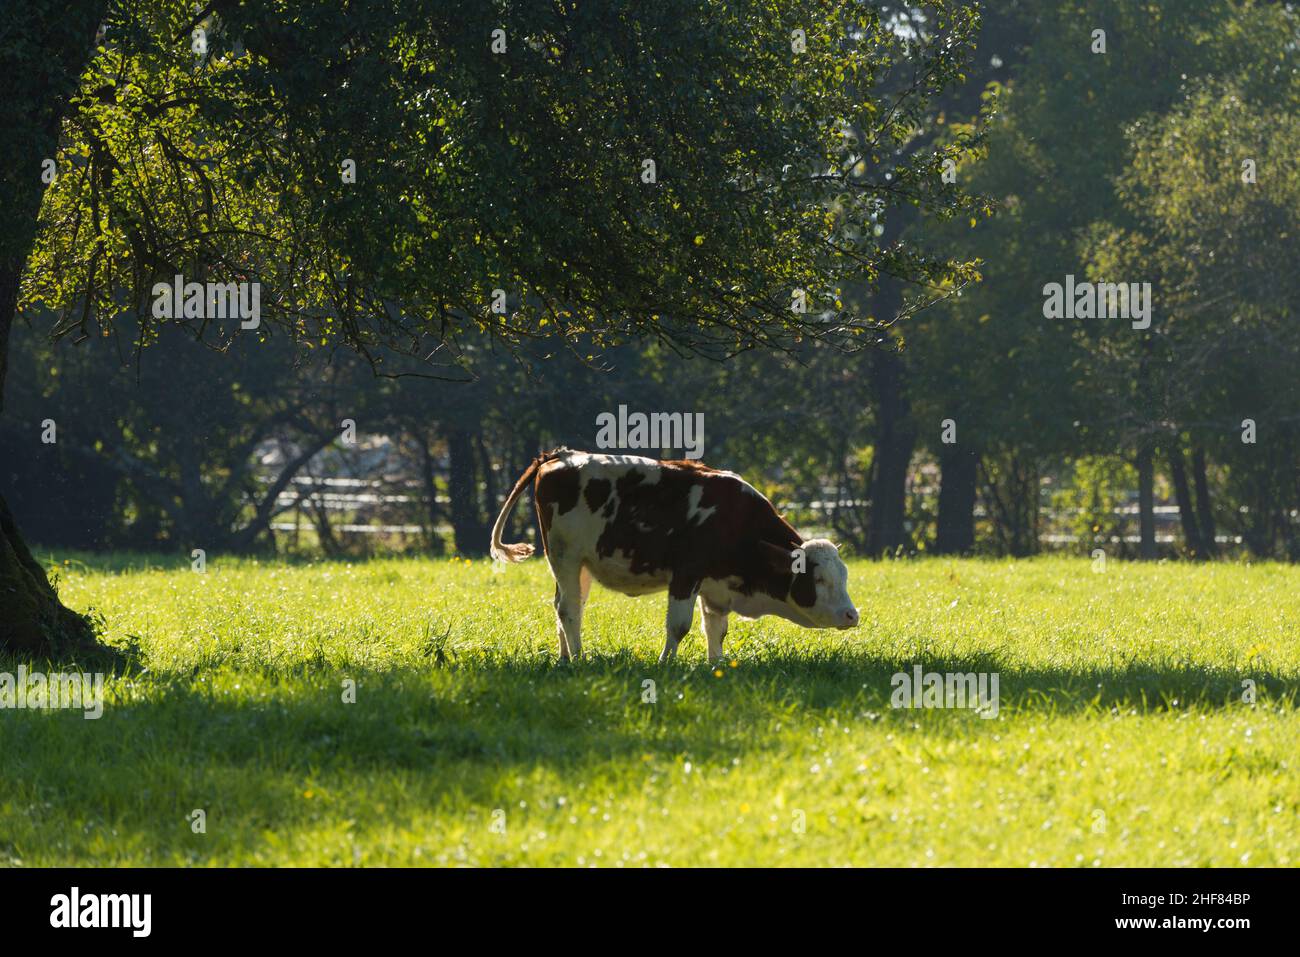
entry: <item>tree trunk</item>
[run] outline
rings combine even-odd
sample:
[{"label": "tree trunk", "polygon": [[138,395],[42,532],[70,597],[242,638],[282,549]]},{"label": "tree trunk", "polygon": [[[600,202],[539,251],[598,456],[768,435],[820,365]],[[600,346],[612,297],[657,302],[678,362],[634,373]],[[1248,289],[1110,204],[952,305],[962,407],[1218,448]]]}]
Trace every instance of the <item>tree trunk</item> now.
[{"label": "tree trunk", "polygon": [[25,657],[34,656],[58,659],[66,655],[95,647],[93,630],[88,619],[65,607],[60,601],[45,571],[30,553],[15,524],[4,499],[0,496],[0,632],[0,651]]},{"label": "tree trunk", "polygon": [[[8,364],[10,333],[15,316],[20,279],[36,233],[38,216],[44,185],[40,174],[43,160],[56,156],[61,119],[93,47],[95,31],[107,8],[107,0],[62,0],[58,3],[32,1],[5,7],[6,37],[0,45],[0,74],[5,77],[6,101],[0,115],[0,217],[5,225],[0,235],[0,413]],[[29,656],[62,657],[65,653],[95,646],[90,621],[62,605],[43,568],[32,557],[4,500],[0,496],[0,651]]]},{"label": "tree trunk", "polygon": [[[31,554],[4,499],[0,493],[0,652],[32,657],[38,656],[54,659],[96,646],[89,619],[70,610],[61,603],[45,571]],[[9,338],[17,296],[19,272],[11,267],[0,270],[0,389],[3,385],[4,371],[7,367]],[[3,408],[3,395],[0,391],[0,412]]]},{"label": "tree trunk", "polygon": [[872,388],[877,422],[870,489],[871,519],[867,537],[867,554],[874,557],[896,552],[910,541],[905,528],[906,481],[916,439],[915,430],[910,420],[910,404],[905,392],[905,371],[901,357],[887,345],[872,353]]},{"label": "tree trunk", "polygon": [[1203,551],[1207,559],[1216,556],[1218,551],[1216,537],[1217,533],[1209,491],[1205,451],[1202,447],[1196,446],[1193,450],[1192,460],[1193,478],[1195,489],[1196,509]]},{"label": "tree trunk", "polygon": [[975,543],[974,521],[979,455],[973,450],[957,448],[946,448],[940,457],[941,477],[939,496],[935,552],[939,554],[966,554],[972,551]]},{"label": "tree trunk", "polygon": [[[904,303],[903,283],[890,276],[882,276],[871,308],[878,321],[889,324],[879,346],[870,353],[871,390],[876,417],[876,431],[869,488],[870,518],[867,533],[867,554],[873,557],[896,552],[910,543],[906,528],[906,480],[916,442],[916,433],[907,392],[906,367],[891,326],[902,314]],[[879,242],[882,249],[890,248],[917,219],[916,209],[906,206],[886,218]]]},{"label": "tree trunk", "polygon": [[1002,511],[1007,527],[1006,539],[1010,555],[1024,557],[1037,553],[1039,545],[1038,533],[1039,513],[1039,473],[1037,461],[1031,457],[1013,453],[1007,459],[1005,482],[1007,487],[1006,506]]},{"label": "tree trunk", "polygon": [[306,501],[309,517],[315,527],[320,547],[327,558],[336,558],[342,555],[344,550],[333,529],[325,503],[317,494],[313,493]]},{"label": "tree trunk", "polygon": [[1192,557],[1199,559],[1205,555],[1194,509],[1181,446],[1174,440],[1169,445],[1168,456],[1182,530],[1187,548]]},{"label": "tree trunk", "polygon": [[1150,444],[1144,442],[1138,451],[1136,461],[1138,476],[1139,518],[1139,557],[1144,560],[1154,560],[1157,556],[1157,548],[1154,519],[1154,475],[1153,454]]},{"label": "tree trunk", "polygon": [[420,451],[421,459],[421,474],[426,502],[427,526],[427,549],[430,554],[441,555],[445,551],[443,541],[437,530],[442,520],[442,511],[437,499],[437,491],[435,462],[428,434],[422,426],[416,426],[411,433]]},{"label": "tree trunk", "polygon": [[478,507],[477,481],[473,440],[471,434],[464,430],[453,429],[446,432],[449,458],[449,481],[450,513],[455,549],[461,555],[480,556],[488,552],[490,530],[481,519]]},{"label": "tree trunk", "polygon": [[483,503],[482,514],[489,517],[493,516],[499,504],[497,496],[495,475],[491,455],[480,433],[475,438],[475,447],[479,457],[480,466],[483,478],[483,490],[482,497]]},{"label": "tree trunk", "polygon": [[254,515],[248,524],[233,533],[222,542],[223,547],[233,552],[240,553],[250,551],[260,534],[271,532],[271,524],[277,514],[280,495],[289,487],[302,469],[320,452],[331,444],[337,436],[332,429],[316,436],[304,438],[305,444],[292,459],[288,460],[255,507]]}]

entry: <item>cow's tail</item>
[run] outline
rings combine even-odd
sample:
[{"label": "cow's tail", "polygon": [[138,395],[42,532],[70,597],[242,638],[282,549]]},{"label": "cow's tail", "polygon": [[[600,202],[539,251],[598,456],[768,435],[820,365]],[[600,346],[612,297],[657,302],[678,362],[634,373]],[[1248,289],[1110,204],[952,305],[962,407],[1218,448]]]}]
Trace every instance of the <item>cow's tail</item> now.
[{"label": "cow's tail", "polygon": [[523,561],[534,554],[534,545],[526,543],[504,544],[501,539],[509,516],[526,487],[541,466],[567,452],[565,448],[558,448],[534,459],[517,481],[495,522],[491,534],[490,553],[493,559],[504,562],[513,563]]}]

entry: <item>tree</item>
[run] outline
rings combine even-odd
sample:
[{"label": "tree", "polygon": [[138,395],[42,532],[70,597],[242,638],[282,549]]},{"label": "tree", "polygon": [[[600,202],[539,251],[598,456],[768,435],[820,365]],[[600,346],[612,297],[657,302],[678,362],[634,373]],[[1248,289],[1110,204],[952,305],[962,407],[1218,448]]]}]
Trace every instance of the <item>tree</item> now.
[{"label": "tree", "polygon": [[[865,552],[876,557],[916,545],[907,529],[907,482],[914,453],[933,434],[916,414],[915,403],[928,394],[913,379],[918,370],[908,346],[918,321],[925,322],[925,313],[916,304],[952,294],[953,288],[918,288],[904,276],[887,276],[870,294],[868,308],[886,324],[881,347],[870,354],[866,374],[870,383],[874,431],[866,496],[871,506]],[[955,186],[957,167],[967,167],[981,152],[994,102],[993,92],[1018,64],[1027,33],[1027,15],[1021,3],[1010,0],[982,13],[974,38],[975,53],[968,61],[962,84],[954,84],[929,103],[930,113],[911,139],[897,144],[888,161],[906,164],[911,156],[941,147],[944,158],[940,177]],[[965,550],[974,533],[961,518],[964,501],[973,507],[976,457],[968,447],[957,452],[945,446],[941,461],[947,475],[940,498],[941,549]],[[878,223],[884,242],[918,244],[924,241],[922,209],[905,206],[884,216]],[[933,26],[924,8],[900,15],[923,37]],[[991,204],[982,197],[977,204],[985,215],[992,214]],[[955,242],[955,230],[940,230],[939,235]]]},{"label": "tree", "polygon": [[[8,341],[18,302],[24,267],[34,239],[43,186],[40,175],[42,160],[56,156],[61,119],[91,51],[91,43],[102,4],[83,1],[65,4],[35,3],[8,11],[0,40],[0,69],[9,85],[10,98],[0,124],[0,213],[6,225],[0,233],[0,410],[1,414],[8,359]],[[4,500],[0,496],[0,648],[24,654],[60,653],[90,644],[93,636],[88,621],[61,604],[43,569],[31,555]]]},{"label": "tree", "polygon": [[[1278,77],[1274,66],[1290,57],[1288,40],[1279,30],[1273,57],[1263,57],[1233,78],[1198,84],[1167,114],[1145,118],[1130,130],[1134,160],[1119,182],[1119,193],[1137,224],[1134,231],[1116,230],[1098,240],[1096,258],[1159,280],[1161,310],[1151,329],[1152,387],[1160,417],[1160,441],[1169,463],[1187,548],[1196,558],[1214,555],[1216,524],[1207,471],[1207,449],[1234,473],[1253,476],[1238,492],[1243,509],[1229,510],[1229,522],[1240,527],[1238,516],[1249,515],[1241,531],[1250,550],[1266,556],[1294,536],[1289,514],[1296,507],[1300,394],[1294,373],[1300,350],[1295,318],[1300,286],[1294,267],[1300,229],[1300,184],[1291,159],[1300,147],[1300,85],[1293,74]],[[1264,11],[1254,22],[1258,31],[1273,19]]]},{"label": "tree", "polygon": [[[1176,277],[1157,272],[1173,265],[1168,243],[1139,253],[1136,246],[1156,241],[1139,202],[1128,203],[1120,182],[1157,123],[1206,77],[1234,76],[1254,65],[1259,92],[1284,85],[1286,49],[1295,34],[1294,12],[1284,5],[1219,0],[1155,11],[1148,5],[1102,0],[1084,8],[1073,1],[1025,8],[1030,35],[1000,98],[1000,114],[988,136],[988,159],[962,171],[971,188],[996,197],[1001,214],[954,240],[965,255],[982,260],[983,281],[924,317],[910,336],[921,382],[923,435],[938,455],[939,419],[957,417],[959,438],[981,457],[985,504],[1014,527],[1032,520],[1033,508],[1012,508],[1023,492],[1036,497],[1040,472],[1063,459],[1123,451],[1136,466],[1143,556],[1156,555],[1154,504],[1158,466],[1172,460],[1163,448],[1170,420],[1165,384],[1171,360],[1161,328],[1135,330],[1127,319],[1045,319],[1043,312],[1043,286],[1066,279],[1153,282],[1156,313],[1167,307],[1160,297]],[[1153,143],[1151,161],[1176,180],[1186,172]],[[998,532],[1030,548],[1032,533],[1017,527]]]}]

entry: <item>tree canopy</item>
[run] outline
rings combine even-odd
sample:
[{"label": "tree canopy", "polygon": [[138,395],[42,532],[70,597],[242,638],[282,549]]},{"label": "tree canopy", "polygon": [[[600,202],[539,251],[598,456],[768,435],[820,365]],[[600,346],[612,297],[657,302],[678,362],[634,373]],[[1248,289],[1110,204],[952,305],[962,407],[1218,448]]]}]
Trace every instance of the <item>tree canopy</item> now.
[{"label": "tree canopy", "polygon": [[[902,153],[934,96],[962,79],[975,13],[945,2],[905,28],[875,5],[835,0],[639,3],[614,6],[528,1],[488,6],[409,0],[379,4],[212,2],[197,15],[168,2],[109,4],[101,37],[69,109],[22,302],[61,310],[61,332],[107,331],[124,308],[139,314],[147,343],[153,284],[185,279],[260,282],[262,316],[309,346],[345,342],[381,362],[391,353],[456,360],[458,338],[473,331],[517,346],[556,329],[594,348],[645,336],[716,356],[810,336],[846,339],[894,318],[862,315],[838,295],[846,283],[872,283],[885,273],[934,289],[971,278],[972,264],[879,240],[879,225],[900,205],[950,215],[975,201],[940,175],[943,161],[970,148],[973,134],[918,152]],[[806,294],[806,312],[791,308],[796,289]]]}]

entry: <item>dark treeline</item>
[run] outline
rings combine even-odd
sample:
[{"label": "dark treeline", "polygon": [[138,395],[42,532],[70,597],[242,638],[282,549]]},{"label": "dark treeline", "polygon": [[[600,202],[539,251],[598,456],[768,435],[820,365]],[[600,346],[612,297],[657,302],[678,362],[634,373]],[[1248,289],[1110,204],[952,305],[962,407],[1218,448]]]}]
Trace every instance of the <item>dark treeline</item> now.
[{"label": "dark treeline", "polygon": [[[971,448],[964,440],[970,413],[944,414],[939,396],[922,392],[920,373],[908,377],[908,427],[915,437],[900,501],[888,504],[904,517],[899,536],[883,548],[873,530],[880,509],[878,367],[871,352],[847,356],[818,345],[791,357],[745,355],[723,364],[681,360],[668,350],[615,350],[597,367],[560,348],[542,369],[524,370],[507,355],[479,357],[480,377],[471,382],[377,378],[364,362],[346,353],[300,361],[274,339],[220,355],[180,332],[164,335],[138,365],[108,340],[52,345],[36,334],[17,337],[15,362],[45,365],[44,389],[13,388],[0,444],[6,495],[25,515],[34,541],[46,547],[183,551],[363,553],[396,548],[484,555],[491,523],[510,486],[537,450],[559,445],[597,449],[598,415],[618,412],[703,413],[704,461],[742,471],[805,527],[825,528],[859,554],[978,553],[1025,555],[1053,547],[1139,557],[1143,531],[1159,539],[1155,553],[1202,557],[1244,549],[1254,556],[1297,559],[1294,486],[1280,486],[1273,477],[1297,473],[1297,447],[1271,435],[1243,443],[1240,430],[1191,429],[1153,462],[1151,507],[1172,514],[1141,520],[1138,469],[1131,456],[1063,441],[1053,448],[1048,431]],[[1104,429],[1105,422],[1081,420],[1062,436]],[[356,525],[390,529],[388,534],[353,534]],[[681,447],[635,451],[679,457]]]},{"label": "dark treeline", "polygon": [[[1026,556],[1049,546],[1142,557],[1226,555],[1300,560],[1300,323],[1300,256],[1300,106],[1294,13],[1284,5],[1217,0],[1162,11],[1116,0],[1091,5],[1007,3],[984,11],[971,75],[930,104],[929,123],[906,148],[928,150],[988,120],[980,154],[945,171],[988,202],[987,210],[937,226],[903,212],[886,220],[881,241],[950,248],[983,264],[977,284],[880,281],[837,290],[837,305],[877,319],[901,317],[854,351],[811,342],[719,361],[679,358],[668,343],[607,348],[557,342],[531,369],[499,345],[461,346],[467,382],[375,378],[365,360],[342,350],[306,356],[283,336],[236,339],[224,356],[165,326],[136,361],[131,334],[52,344],[41,314],[15,331],[6,415],[0,422],[0,483],[36,543],[61,547],[254,551],[309,546],[339,553],[393,545],[483,555],[493,515],[514,479],[536,451],[559,444],[595,448],[598,414],[618,411],[704,413],[704,461],[743,472],[804,524],[827,529],[861,555],[980,552]],[[1100,317],[1084,295],[1050,312],[1051,283],[1078,290],[1109,282],[1134,290],[1123,315]],[[419,529],[385,536],[348,534],[356,523]],[[48,421],[58,438],[39,442]]]}]

